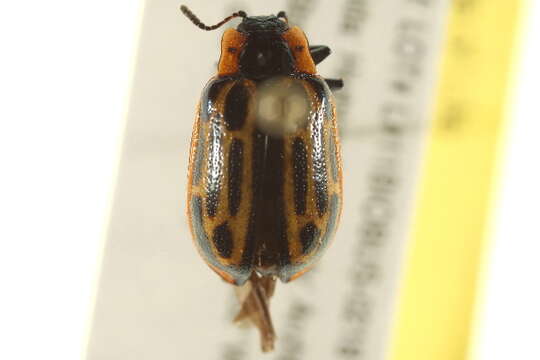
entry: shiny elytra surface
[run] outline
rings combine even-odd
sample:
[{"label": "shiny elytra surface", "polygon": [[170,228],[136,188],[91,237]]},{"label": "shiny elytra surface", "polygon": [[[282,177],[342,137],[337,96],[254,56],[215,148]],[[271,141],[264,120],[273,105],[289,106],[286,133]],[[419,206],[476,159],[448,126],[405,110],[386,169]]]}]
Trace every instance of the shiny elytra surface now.
[{"label": "shiny elytra surface", "polygon": [[[305,118],[294,121],[298,126],[282,131],[268,131],[267,127],[262,126],[259,105],[270,95],[262,90],[268,87],[268,83],[251,81],[240,76],[216,76],[206,85],[197,112],[191,145],[188,192],[188,214],[195,244],[210,267],[228,282],[239,285],[245,283],[253,270],[265,275],[275,275],[285,282],[292,280],[308,270],[325,251],[333,235],[340,215],[342,194],[340,153],[334,105],[330,91],[324,80],[318,75],[305,75],[296,77],[278,77],[271,80],[277,97],[293,93],[307,109],[296,113]],[[281,106],[278,98],[275,110],[287,117],[287,106]]]}]

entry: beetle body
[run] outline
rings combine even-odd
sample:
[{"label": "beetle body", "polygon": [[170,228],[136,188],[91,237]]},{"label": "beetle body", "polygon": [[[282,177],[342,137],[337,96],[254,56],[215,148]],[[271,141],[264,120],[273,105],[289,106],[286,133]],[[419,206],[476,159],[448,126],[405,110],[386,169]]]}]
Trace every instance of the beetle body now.
[{"label": "beetle body", "polygon": [[341,80],[326,80],[316,74],[316,65],[330,53],[325,46],[309,47],[305,34],[297,27],[290,27],[284,16],[245,17],[236,29],[229,29],[223,34],[218,72],[205,87],[197,110],[191,144],[188,186],[188,218],[195,243],[201,255],[213,270],[229,283],[242,286],[254,273],[280,278],[284,283],[296,278],[312,267],[324,252],[333,236],[340,216],[342,199],[341,161],[335,107],[330,87],[341,87]]}]

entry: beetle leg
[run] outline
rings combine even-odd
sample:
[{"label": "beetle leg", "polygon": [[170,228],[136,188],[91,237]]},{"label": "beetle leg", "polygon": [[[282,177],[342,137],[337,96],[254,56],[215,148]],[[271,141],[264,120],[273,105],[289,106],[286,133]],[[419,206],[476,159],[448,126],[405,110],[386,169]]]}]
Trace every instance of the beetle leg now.
[{"label": "beetle leg", "polygon": [[326,79],[326,78],[324,79],[331,90],[338,90],[342,88],[343,88],[344,84],[342,79]]},{"label": "beetle leg", "polygon": [[329,47],[322,45],[315,45],[309,47],[310,52],[315,64],[319,64],[321,62],[327,57],[330,55],[331,51]]},{"label": "beetle leg", "polygon": [[253,272],[251,278],[242,287],[236,288],[236,292],[241,304],[241,310],[234,319],[234,323],[239,323],[244,321],[248,321],[255,325],[260,331],[261,343],[262,352],[268,352],[273,350],[274,346],[274,342],[276,337],[269,311],[269,304],[270,298],[274,293],[276,279],[273,277],[260,276]]}]

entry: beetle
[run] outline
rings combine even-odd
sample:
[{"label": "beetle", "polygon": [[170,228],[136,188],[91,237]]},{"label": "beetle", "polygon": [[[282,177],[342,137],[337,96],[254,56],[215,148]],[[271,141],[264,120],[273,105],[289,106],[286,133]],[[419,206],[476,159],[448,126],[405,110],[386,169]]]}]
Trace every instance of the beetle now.
[{"label": "beetle", "polygon": [[290,26],[285,12],[267,16],[249,16],[243,11],[237,11],[214,26],[206,26],[185,5],[180,9],[195,25],[204,30],[214,30],[235,18],[243,19],[236,28],[229,28],[223,33],[217,73],[206,85],[197,108],[192,136],[188,175],[187,206],[189,224],[196,247],[209,266],[226,281],[234,285],[250,287],[237,320],[249,318],[261,329],[263,351],[272,349],[274,334],[268,310],[268,300],[273,294],[276,278],[285,283],[297,278],[309,270],[324,253],[336,230],[342,208],[342,169],[335,104],[331,91],[343,87],[343,80],[321,78],[315,67],[331,53],[327,46],[310,46],[304,32],[297,26]]}]

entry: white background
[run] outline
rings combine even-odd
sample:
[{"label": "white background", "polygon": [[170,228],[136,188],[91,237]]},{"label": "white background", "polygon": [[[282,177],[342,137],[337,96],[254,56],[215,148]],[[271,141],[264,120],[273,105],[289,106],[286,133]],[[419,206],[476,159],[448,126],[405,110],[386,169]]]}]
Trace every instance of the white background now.
[{"label": "white background", "polygon": [[519,57],[515,72],[516,76],[510,96],[508,131],[506,141],[501,149],[503,160],[499,171],[502,175],[499,182],[498,197],[495,201],[495,209],[492,219],[490,244],[485,258],[484,279],[484,290],[478,305],[477,330],[475,345],[472,358],[482,360],[505,359],[540,359],[540,348],[537,343],[540,332],[540,257],[540,168],[539,164],[540,148],[540,113],[539,109],[540,77],[540,2],[530,1],[529,9],[525,11],[524,24],[522,28],[522,37],[518,45]]},{"label": "white background", "polygon": [[[99,1],[63,1],[27,2],[0,6],[0,165],[0,290],[0,359],[76,359],[81,357],[87,331],[102,242],[118,157],[143,1],[127,0]],[[537,276],[540,272],[540,232],[537,216],[540,205],[540,171],[538,166],[540,119],[538,108],[540,48],[540,6],[537,2],[527,16],[518,70],[509,113],[511,119],[501,167],[500,191],[492,226],[492,239],[486,262],[484,290],[474,353],[476,359],[540,359],[537,336],[540,332],[540,289]]]}]

